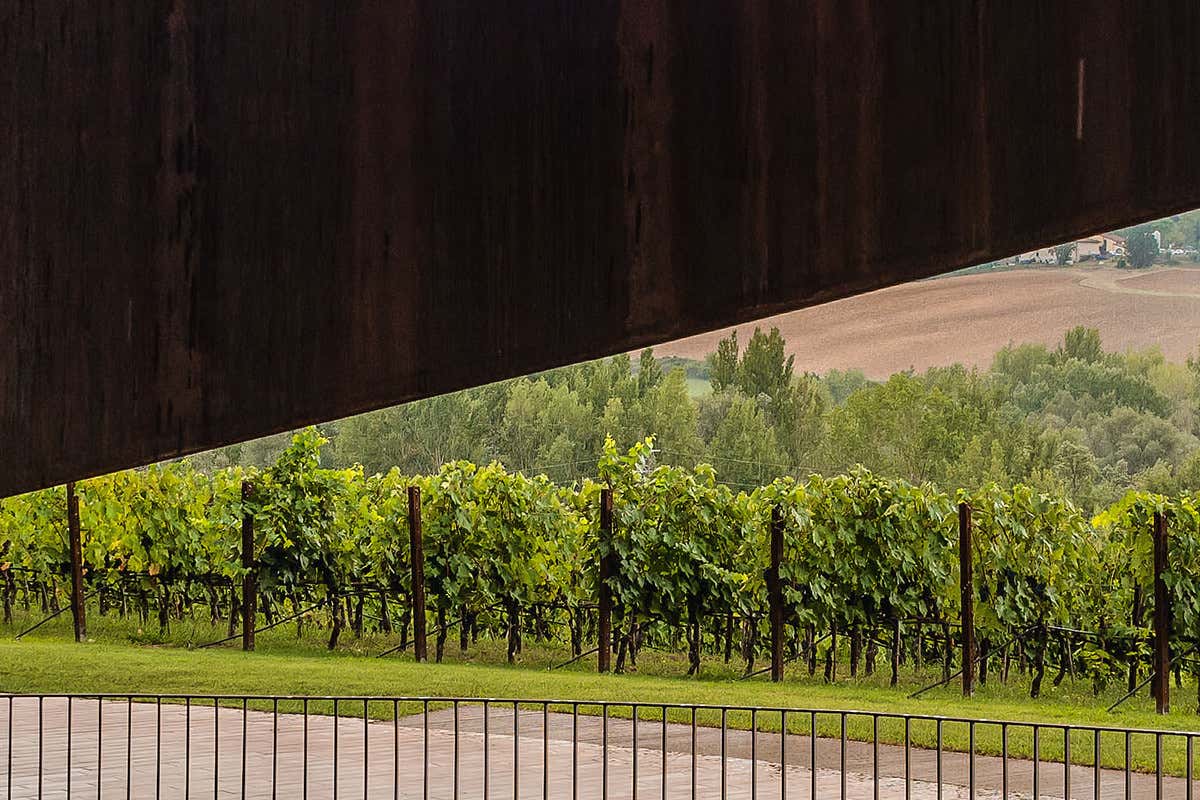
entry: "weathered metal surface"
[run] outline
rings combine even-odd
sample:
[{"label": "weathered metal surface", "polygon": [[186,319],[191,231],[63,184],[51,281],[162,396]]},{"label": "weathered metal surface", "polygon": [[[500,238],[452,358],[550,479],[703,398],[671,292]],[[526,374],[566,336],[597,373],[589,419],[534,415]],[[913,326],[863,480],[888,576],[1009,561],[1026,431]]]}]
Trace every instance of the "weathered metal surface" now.
[{"label": "weathered metal surface", "polygon": [[193,0],[115,3],[94,0],[0,0],[0,496],[734,323],[1200,205],[1200,5],[1193,0],[876,2],[758,0],[482,3],[475,0]]}]

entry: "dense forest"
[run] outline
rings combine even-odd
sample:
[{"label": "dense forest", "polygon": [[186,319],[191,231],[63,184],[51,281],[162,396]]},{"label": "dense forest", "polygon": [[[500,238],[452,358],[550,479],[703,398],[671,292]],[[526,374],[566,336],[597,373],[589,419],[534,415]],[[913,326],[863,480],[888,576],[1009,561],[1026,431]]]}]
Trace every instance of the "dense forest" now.
[{"label": "dense forest", "polygon": [[[405,474],[430,473],[449,461],[501,462],[511,470],[547,476],[560,484],[594,476],[606,435],[624,449],[653,435],[656,464],[690,467],[711,462],[720,481],[738,489],[763,485],[778,477],[844,473],[859,464],[878,474],[951,490],[994,482],[1003,485],[1023,484],[1069,498],[1088,513],[1114,502],[1130,488],[1172,494],[1200,490],[1200,360],[1169,364],[1157,350],[1107,353],[1097,331],[1077,326],[1054,349],[1038,344],[1010,344],[1000,349],[986,371],[956,366],[898,373],[877,383],[852,370],[816,375],[799,373],[779,332],[756,330],[747,343],[730,336],[703,363],[656,358],[651,350],[578,365],[369,413],[320,427],[331,443],[322,453],[323,467],[363,466],[367,474],[397,467]],[[269,466],[292,439],[288,433],[192,457],[194,467]]]}]

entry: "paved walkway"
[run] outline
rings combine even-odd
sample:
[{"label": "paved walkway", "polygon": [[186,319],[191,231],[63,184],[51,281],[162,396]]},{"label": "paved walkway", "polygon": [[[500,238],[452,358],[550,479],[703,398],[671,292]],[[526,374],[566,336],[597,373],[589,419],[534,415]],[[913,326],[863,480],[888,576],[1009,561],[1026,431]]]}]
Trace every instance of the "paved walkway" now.
[{"label": "paved walkway", "polygon": [[[636,749],[631,721],[609,719],[607,747],[600,717],[552,713],[544,736],[542,711],[521,712],[514,738],[512,708],[492,707],[485,741],[482,707],[464,705],[458,712],[456,745],[454,713],[450,710],[366,724],[360,719],[309,715],[307,726],[300,715],[221,708],[217,717],[209,706],[103,703],[103,720],[96,701],[74,700],[68,713],[67,700],[16,698],[11,706],[0,700],[0,796],[15,798],[302,798],[482,798],[495,798],[687,798],[704,797],[810,799],[812,777],[808,737],[787,736],[787,770],[780,770],[781,735],[728,731],[723,774],[720,730],[698,727],[693,759],[691,726],[668,724],[664,765],[661,721],[641,721]],[[874,798],[872,745],[850,742],[846,749],[846,798]],[[840,741],[817,739],[816,798],[841,798]],[[879,746],[880,798],[905,798],[903,748]],[[934,753],[915,749],[911,753],[912,799],[936,798]],[[943,754],[944,799],[966,798],[969,764],[965,754]],[[976,757],[976,797],[999,797],[1001,759]],[[1032,796],[1032,762],[1010,761],[1010,797]],[[1062,765],[1042,764],[1040,789],[1044,797],[1063,797]],[[1072,769],[1072,797],[1093,797],[1091,768]],[[1124,773],[1105,770],[1101,781],[1102,797],[1124,797]],[[1133,775],[1132,798],[1155,797],[1153,776]],[[1185,782],[1166,778],[1163,797],[1185,798]],[[343,704],[343,713],[354,713],[353,704]]]}]

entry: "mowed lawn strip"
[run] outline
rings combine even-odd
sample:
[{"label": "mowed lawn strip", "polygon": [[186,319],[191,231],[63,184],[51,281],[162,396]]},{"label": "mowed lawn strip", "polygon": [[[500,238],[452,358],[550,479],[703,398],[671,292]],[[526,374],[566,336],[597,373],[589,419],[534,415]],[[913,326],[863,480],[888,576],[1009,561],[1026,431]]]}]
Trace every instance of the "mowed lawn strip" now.
[{"label": "mowed lawn strip", "polygon": [[[1200,716],[1179,712],[1161,717],[1140,708],[1116,714],[1053,698],[1025,702],[983,693],[967,701],[948,690],[909,700],[904,690],[790,680],[783,683],[614,675],[478,664],[419,664],[407,659],[377,659],[345,654],[293,654],[247,653],[224,649],[192,650],[92,643],[83,645],[49,641],[0,641],[0,690],[11,693],[104,693],[216,695],[316,695],[406,697],[518,698],[531,700],[606,701],[652,705],[665,703],[887,712],[994,720],[1194,731],[1200,728]],[[1164,741],[1164,763],[1169,772],[1182,775],[1187,763],[1184,737],[1170,737]],[[1063,758],[1063,732],[1052,727],[1041,730],[1040,758],[1047,761]],[[1001,740],[999,725],[976,725],[976,752],[999,755]],[[1133,758],[1136,769],[1154,769],[1153,736],[1134,736]],[[1021,757],[1032,756],[1032,738],[1027,727],[1009,729],[1009,753]],[[1102,764],[1122,767],[1124,736],[1104,734]],[[944,746],[957,750],[968,749],[968,725],[948,722],[943,727]],[[1079,731],[1071,740],[1073,762],[1091,764],[1092,733]],[[869,742],[873,728],[870,717],[848,717],[847,737]],[[931,746],[935,740],[935,723],[916,720],[911,727],[914,745]],[[879,722],[880,741],[903,744],[903,721],[886,719]],[[820,716],[817,731],[824,736],[840,736],[840,717]],[[809,716],[792,714],[787,720],[790,732],[807,733]],[[760,730],[779,730],[779,714],[759,713]],[[749,714],[733,713],[727,718],[731,727],[749,727]],[[371,706],[372,716],[390,717],[390,702]],[[682,709],[668,713],[669,721],[690,722],[690,712]],[[701,724],[719,724],[719,714],[700,712]],[[312,703],[313,713],[330,713],[328,704]],[[400,711],[416,713],[421,705],[408,703]],[[647,708],[642,717],[654,719],[659,710]],[[599,713],[598,707],[583,706],[580,713]],[[629,709],[613,708],[613,716],[627,715]]]}]

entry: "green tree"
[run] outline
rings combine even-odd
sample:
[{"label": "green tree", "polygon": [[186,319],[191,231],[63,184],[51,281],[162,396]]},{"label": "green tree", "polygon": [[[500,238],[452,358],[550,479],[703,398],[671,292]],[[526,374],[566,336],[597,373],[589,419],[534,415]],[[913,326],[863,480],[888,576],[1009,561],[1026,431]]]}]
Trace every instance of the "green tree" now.
[{"label": "green tree", "polygon": [[1073,242],[1060,245],[1055,248],[1055,253],[1056,263],[1061,266],[1070,264],[1077,250],[1077,245]]},{"label": "green tree", "polygon": [[1128,261],[1131,267],[1138,268],[1149,268],[1159,256],[1158,244],[1151,231],[1143,228],[1133,232],[1128,236],[1126,246]]},{"label": "green tree", "polygon": [[1059,351],[1063,358],[1073,358],[1090,363],[1094,363],[1102,360],[1104,355],[1099,329],[1082,326],[1076,326],[1065,333],[1063,343]]},{"label": "green tree", "polygon": [[708,356],[707,360],[709,365],[710,379],[714,392],[720,392],[736,387],[738,379],[739,351],[737,340],[737,330],[730,332],[729,337],[722,339],[718,342],[716,351]]}]

